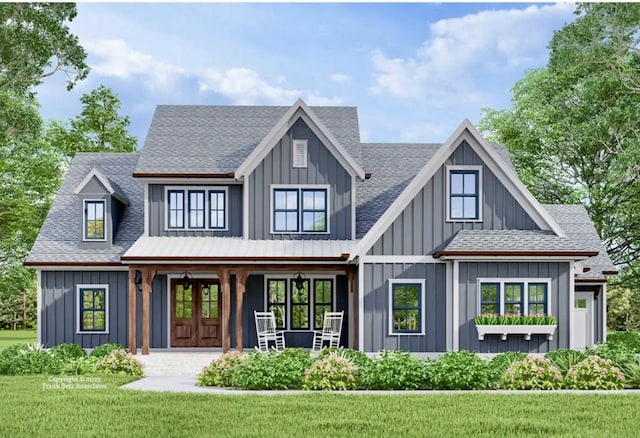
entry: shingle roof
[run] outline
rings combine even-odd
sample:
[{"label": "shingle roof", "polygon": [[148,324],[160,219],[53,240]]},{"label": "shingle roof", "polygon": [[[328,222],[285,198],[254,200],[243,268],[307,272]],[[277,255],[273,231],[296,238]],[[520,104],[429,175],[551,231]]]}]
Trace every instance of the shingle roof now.
[{"label": "shingle roof", "polygon": [[[139,153],[77,153],[72,163],[29,255],[25,263],[108,263],[119,262],[121,255],[142,235],[144,227],[144,218],[143,183],[131,176],[139,157]],[[74,190],[93,168],[108,176],[111,182],[115,183],[121,193],[125,195],[129,202],[125,209],[115,236],[114,244],[109,249],[89,249],[81,242],[80,198],[74,194]]]},{"label": "shingle roof", "polygon": [[[135,169],[137,174],[216,173],[225,173],[234,172],[290,108],[286,106],[202,106],[180,105],[158,105],[153,117],[138,164]],[[362,165],[358,120],[356,107],[310,107],[358,164]]]},{"label": "shingle roof", "polygon": [[460,230],[446,246],[435,254],[437,256],[451,254],[462,254],[469,255],[474,252],[479,255],[490,254],[539,254],[543,255],[552,254],[564,255],[585,253],[589,251],[571,238],[559,237],[550,231],[538,230]]},{"label": "shingle roof", "polygon": [[583,205],[575,205],[547,204],[544,207],[562,228],[569,238],[585,247],[600,252],[597,256],[591,257],[581,262],[585,268],[591,268],[588,272],[580,273],[576,278],[583,279],[601,279],[607,277],[602,271],[607,271],[612,272],[617,270],[606,251],[586,210]]}]

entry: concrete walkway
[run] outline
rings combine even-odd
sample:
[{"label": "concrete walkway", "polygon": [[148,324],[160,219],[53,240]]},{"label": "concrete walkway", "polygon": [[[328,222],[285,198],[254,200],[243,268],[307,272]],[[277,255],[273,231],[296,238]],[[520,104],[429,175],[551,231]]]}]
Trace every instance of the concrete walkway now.
[{"label": "concrete walkway", "polygon": [[[295,390],[268,390],[262,391],[242,390],[208,387],[199,387],[195,385],[195,377],[179,376],[150,376],[122,386],[120,389],[162,392],[202,393],[224,395],[282,395],[313,394],[318,392]],[[616,391],[596,390],[567,390],[533,391],[496,390],[478,391],[442,391],[438,390],[398,391],[367,391],[357,390],[355,391],[333,391],[332,394],[356,395],[422,395],[445,394],[452,395],[461,394],[480,393],[502,395],[533,394],[591,394],[640,395],[640,390],[620,390]]]}]

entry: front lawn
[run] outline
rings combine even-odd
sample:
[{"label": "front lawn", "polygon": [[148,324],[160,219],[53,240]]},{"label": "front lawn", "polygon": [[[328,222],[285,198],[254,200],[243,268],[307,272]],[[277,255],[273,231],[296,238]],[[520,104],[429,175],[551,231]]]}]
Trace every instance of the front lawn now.
[{"label": "front lawn", "polygon": [[[101,375],[96,377],[82,376],[36,376],[20,377],[0,376],[0,436],[22,437],[43,436],[329,436],[516,436],[637,436],[637,426],[640,421],[640,394],[492,394],[472,393],[413,395],[409,392],[391,395],[376,395],[313,393],[298,395],[252,395],[242,396],[198,394],[154,393],[122,390],[117,387],[134,379],[130,377]],[[56,383],[72,389],[53,389]]]},{"label": "front lawn", "polygon": [[8,330],[2,329],[0,332],[0,350],[11,345],[16,344],[23,344],[29,342],[35,342],[37,337],[36,334],[36,330]]}]

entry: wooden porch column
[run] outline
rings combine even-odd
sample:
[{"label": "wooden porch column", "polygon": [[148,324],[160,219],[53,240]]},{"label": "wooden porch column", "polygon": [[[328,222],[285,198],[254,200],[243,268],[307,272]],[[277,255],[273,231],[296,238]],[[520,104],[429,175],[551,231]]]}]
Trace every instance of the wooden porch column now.
[{"label": "wooden porch column", "polygon": [[236,269],[236,351],[242,351],[243,349],[243,309],[243,299],[246,288],[246,282],[250,271],[245,268]]},{"label": "wooden porch column", "polygon": [[147,268],[142,271],[142,345],[142,355],[149,355],[150,333],[150,320],[149,297],[152,290],[151,285],[157,271]]},{"label": "wooden porch column", "polygon": [[129,352],[135,355],[137,352],[137,306],[137,287],[135,281],[136,267],[130,267],[129,270],[129,337]]},{"label": "wooden porch column", "polygon": [[228,268],[218,269],[218,276],[220,281],[222,293],[222,314],[223,336],[222,344],[223,352],[224,354],[230,350],[230,277]]},{"label": "wooden porch column", "polygon": [[348,286],[352,301],[352,314],[349,319],[350,321],[352,337],[350,344],[350,348],[357,349],[358,338],[357,333],[358,326],[357,322],[358,316],[358,305],[357,282],[357,268],[353,267],[347,270]]}]

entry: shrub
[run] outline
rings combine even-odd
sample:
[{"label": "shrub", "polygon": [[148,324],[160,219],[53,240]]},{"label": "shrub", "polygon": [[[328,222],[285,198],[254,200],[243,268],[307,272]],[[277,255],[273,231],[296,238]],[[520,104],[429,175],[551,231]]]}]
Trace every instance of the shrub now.
[{"label": "shrub", "polygon": [[560,370],[555,366],[546,358],[538,358],[534,356],[527,356],[527,358],[512,364],[502,378],[502,386],[507,389],[526,390],[532,389],[541,390],[560,389],[562,386],[562,376]]},{"label": "shrub", "polygon": [[625,344],[613,344],[605,343],[603,344],[598,344],[595,348],[586,350],[587,355],[596,355],[602,358],[611,360],[613,364],[619,368],[624,368],[629,363],[631,363],[635,360],[636,356]]},{"label": "shrub", "polygon": [[427,368],[427,362],[415,358],[409,353],[398,350],[394,351],[383,351],[378,359],[367,361],[363,366],[359,368],[360,382],[361,387],[367,389],[395,390],[404,389],[428,389],[430,386],[428,379]]},{"label": "shrub", "polygon": [[46,373],[49,374],[58,374],[64,363],[58,358],[53,356],[50,352],[42,350],[40,345],[35,344],[19,344],[8,347],[0,352],[0,374],[13,375],[40,374]]},{"label": "shrub", "polygon": [[305,370],[312,364],[309,354],[300,349],[286,349],[282,352],[256,353],[249,354],[247,358],[231,371],[231,380],[232,386],[245,389],[301,389]]},{"label": "shrub", "polygon": [[550,360],[552,364],[556,366],[560,371],[563,376],[565,376],[570,368],[574,365],[584,360],[588,355],[585,353],[579,351],[568,349],[557,349],[546,354],[545,357]]},{"label": "shrub", "polygon": [[623,373],[625,377],[625,382],[627,387],[640,389],[640,357],[636,357],[636,359],[632,361],[626,363],[622,369]]},{"label": "shrub", "polygon": [[209,386],[228,387],[232,386],[232,371],[244,361],[249,356],[245,353],[234,351],[225,354],[213,361],[197,375],[197,386]]},{"label": "shrub", "polygon": [[341,347],[339,348],[326,348],[321,351],[315,358],[316,361],[321,360],[332,354],[337,354],[341,356],[345,357],[351,360],[353,364],[359,368],[365,366],[371,359],[364,353],[360,351],[351,349],[346,349]]},{"label": "shrub", "polygon": [[477,354],[465,350],[448,352],[436,361],[430,364],[429,369],[429,376],[434,389],[462,390],[477,389],[484,389],[489,386],[490,378],[490,368],[489,363],[480,358]]},{"label": "shrub", "polygon": [[330,353],[323,358],[312,363],[310,367],[305,372],[303,384],[303,389],[316,390],[351,390],[356,389],[357,385],[358,369],[350,359],[339,353]]},{"label": "shrub", "polygon": [[83,357],[85,358],[79,358],[71,359],[62,366],[61,373],[63,374],[70,375],[74,375],[89,374],[95,372],[95,365],[99,359],[97,358]]},{"label": "shrub", "polygon": [[509,367],[515,362],[525,359],[527,355],[521,352],[506,352],[496,355],[489,363],[490,375],[491,387],[497,387],[501,384],[502,377]]},{"label": "shrub", "polygon": [[112,351],[117,350],[121,350],[125,348],[119,343],[106,343],[94,348],[91,352],[90,357],[94,357],[101,358],[109,355]]},{"label": "shrub", "polygon": [[577,364],[573,365],[568,371],[565,377],[565,387],[573,389],[622,389],[624,386],[624,376],[619,368],[613,365],[611,360],[602,358],[594,355],[590,355],[585,359]]},{"label": "shrub", "polygon": [[50,350],[51,354],[61,359],[62,361],[67,362],[74,359],[79,359],[87,357],[85,350],[77,344],[73,343],[64,343],[55,346]]},{"label": "shrub", "polygon": [[111,374],[124,374],[134,376],[143,376],[143,366],[135,357],[122,348],[118,350],[112,350],[108,355],[101,358],[95,363],[95,371]]},{"label": "shrub", "polygon": [[640,354],[640,332],[613,332],[607,334],[607,340],[606,344],[614,347],[621,346],[632,353]]}]

